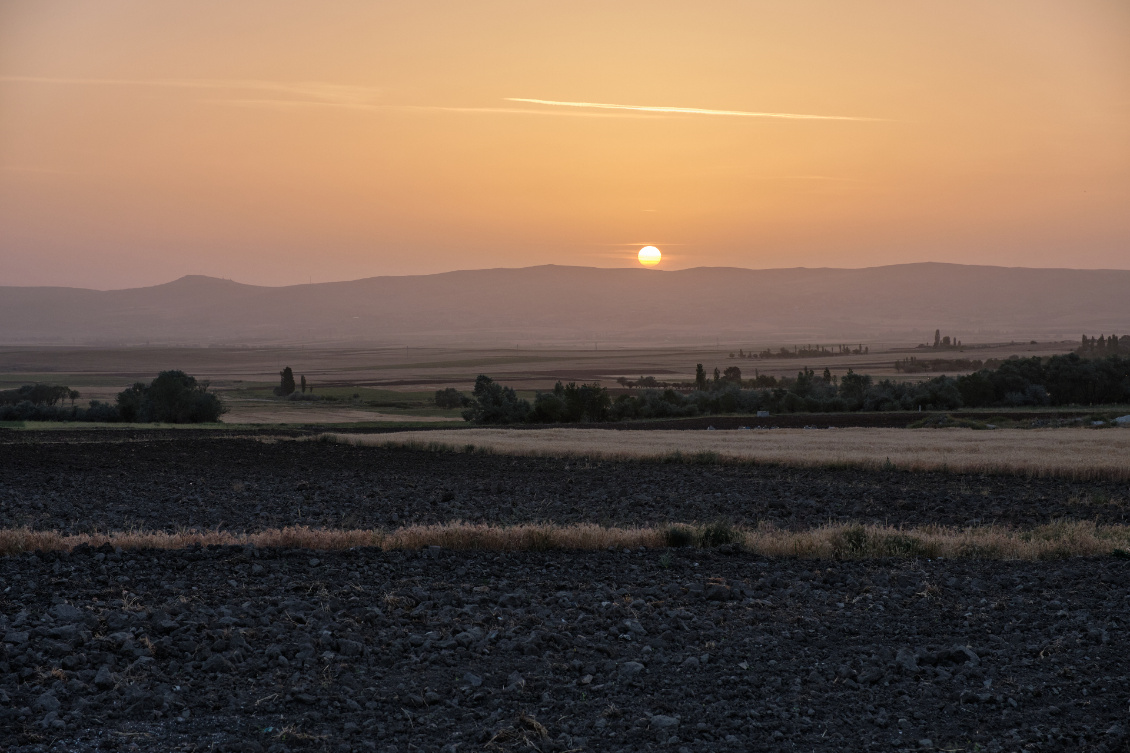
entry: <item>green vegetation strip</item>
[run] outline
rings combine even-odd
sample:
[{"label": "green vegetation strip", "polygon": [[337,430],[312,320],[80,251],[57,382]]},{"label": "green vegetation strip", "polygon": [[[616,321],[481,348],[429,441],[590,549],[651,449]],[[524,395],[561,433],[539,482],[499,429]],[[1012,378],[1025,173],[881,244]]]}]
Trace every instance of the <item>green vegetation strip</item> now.
[{"label": "green vegetation strip", "polygon": [[1130,526],[1101,526],[1085,521],[1062,521],[1024,531],[990,526],[959,529],[934,526],[907,529],[857,524],[829,525],[805,531],[782,530],[767,526],[743,528],[720,522],[709,524],[674,524],[657,527],[621,528],[585,524],[573,525],[533,524],[504,526],[458,523],[406,527],[390,530],[351,530],[292,527],[249,533],[186,530],[173,533],[141,530],[73,535],[24,528],[0,529],[0,556],[47,551],[69,551],[80,546],[100,547],[107,544],[124,549],[183,549],[198,546],[244,546],[340,550],[366,546],[388,550],[415,550],[433,546],[462,551],[571,551],[615,548],[730,547],[767,557],[828,559],[943,558],[1046,560],[1086,556],[1130,556]]}]

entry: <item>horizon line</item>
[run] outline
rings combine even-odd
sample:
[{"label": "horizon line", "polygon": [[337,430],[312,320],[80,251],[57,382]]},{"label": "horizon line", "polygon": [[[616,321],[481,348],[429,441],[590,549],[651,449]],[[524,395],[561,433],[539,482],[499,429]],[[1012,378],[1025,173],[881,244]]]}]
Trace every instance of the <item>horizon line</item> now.
[{"label": "horizon line", "polygon": [[189,273],[161,282],[118,288],[97,288],[44,284],[20,285],[0,285],[0,290],[15,289],[51,288],[100,292],[116,292],[154,288],[194,278],[219,282],[225,282],[247,287],[277,289],[308,286],[352,283],[385,278],[434,277],[461,273],[523,271],[552,267],[577,270],[606,271],[632,271],[644,273],[668,272],[673,273],[709,270],[734,270],[746,272],[813,271],[832,271],[855,272],[900,267],[935,265],[986,269],[1081,272],[1130,272],[1130,269],[1104,267],[1084,268],[1064,267],[1014,266],[934,261],[917,261],[854,267],[812,266],[770,267],[753,268],[724,265],[710,266],[703,265],[676,269],[658,269],[654,267],[632,266],[607,267],[550,263],[515,267],[492,267],[455,269],[436,272],[404,274],[381,274],[345,279],[287,283],[275,285],[241,282],[232,278],[200,273]]}]

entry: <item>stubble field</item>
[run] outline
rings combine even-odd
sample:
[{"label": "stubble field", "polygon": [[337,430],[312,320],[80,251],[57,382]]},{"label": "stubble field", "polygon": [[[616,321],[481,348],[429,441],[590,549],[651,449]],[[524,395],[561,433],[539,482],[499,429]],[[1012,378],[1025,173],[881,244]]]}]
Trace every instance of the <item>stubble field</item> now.
[{"label": "stubble field", "polygon": [[[894,468],[915,471],[952,471],[968,473],[1130,480],[1130,430],[1114,429],[1105,431],[1083,428],[978,430],[958,428],[913,431],[885,428],[844,428],[818,430],[815,424],[811,429],[610,431],[598,429],[546,428],[531,430],[478,429],[372,435],[326,434],[327,441],[375,446],[430,446],[454,450],[480,450],[515,456],[588,457],[613,460],[669,458],[704,454],[726,460],[788,465],[796,467],[847,466],[875,470]],[[752,425],[768,422],[746,419]]]}]

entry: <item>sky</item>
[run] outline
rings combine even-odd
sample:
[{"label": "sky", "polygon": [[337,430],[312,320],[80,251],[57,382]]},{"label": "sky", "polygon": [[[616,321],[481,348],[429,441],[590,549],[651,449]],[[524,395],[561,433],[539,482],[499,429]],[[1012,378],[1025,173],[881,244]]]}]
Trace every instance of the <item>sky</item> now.
[{"label": "sky", "polygon": [[551,263],[609,267],[635,266],[638,248],[653,244],[664,252],[660,270],[694,267],[860,267],[923,261],[1046,267],[1130,269],[1130,5],[1122,0],[872,1],[688,2],[302,2],[268,1],[159,3],[142,0],[0,0],[0,285],[61,285],[104,289],[151,285],[196,273],[268,285]]}]

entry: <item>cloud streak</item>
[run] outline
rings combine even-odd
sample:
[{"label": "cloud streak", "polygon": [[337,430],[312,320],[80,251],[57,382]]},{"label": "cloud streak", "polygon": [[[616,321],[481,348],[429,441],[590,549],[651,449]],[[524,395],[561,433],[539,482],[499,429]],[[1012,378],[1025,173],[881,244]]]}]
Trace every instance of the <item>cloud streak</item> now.
[{"label": "cloud streak", "polygon": [[314,82],[285,82],[245,79],[134,79],[24,76],[0,75],[0,82],[117,87],[136,87],[227,92],[258,92],[269,96],[229,96],[204,100],[216,104],[285,108],[289,107],[316,106],[372,111],[389,110],[409,112],[414,111],[605,118],[656,118],[684,115],[694,115],[797,120],[838,121],[878,121],[884,119],[849,116],[750,111],[546,100],[529,98],[504,98],[503,101],[540,107],[480,107],[396,104],[380,102],[382,90],[374,87]]},{"label": "cloud streak", "polygon": [[346,105],[370,103],[381,95],[381,90],[371,87],[335,84],[320,82],[277,82],[260,80],[170,79],[109,79],[64,77],[0,76],[0,82],[103,86],[116,86],[181,89],[243,91],[258,91],[292,95],[320,102]]},{"label": "cloud streak", "polygon": [[[0,82],[113,87],[135,87],[192,90],[208,90],[218,92],[259,92],[269,96],[225,96],[202,99],[205,103],[237,106],[288,109],[311,107],[336,108],[363,111],[438,112],[480,114],[505,114],[599,118],[647,118],[655,115],[626,112],[616,113],[564,112],[547,109],[522,107],[472,107],[394,104],[377,102],[383,92],[378,88],[317,82],[279,82],[259,80],[173,79],[114,79],[67,77],[45,77],[0,75]],[[291,98],[278,98],[287,94]]]},{"label": "cloud streak", "polygon": [[312,108],[327,108],[356,110],[373,112],[386,111],[411,112],[436,112],[482,114],[511,114],[558,117],[605,118],[624,119],[650,119],[656,116],[633,113],[606,113],[564,112],[532,108],[500,107],[468,107],[428,105],[373,104],[320,101],[293,99],[244,98],[240,99],[213,99],[201,100],[209,103],[236,106],[281,109]]},{"label": "cloud streak", "polygon": [[660,106],[647,106],[601,103],[559,101],[525,98],[505,98],[505,101],[560,107],[582,108],[666,114],[679,114],[796,120],[870,121],[878,121],[883,119],[863,117],[770,112],[765,112]]}]

